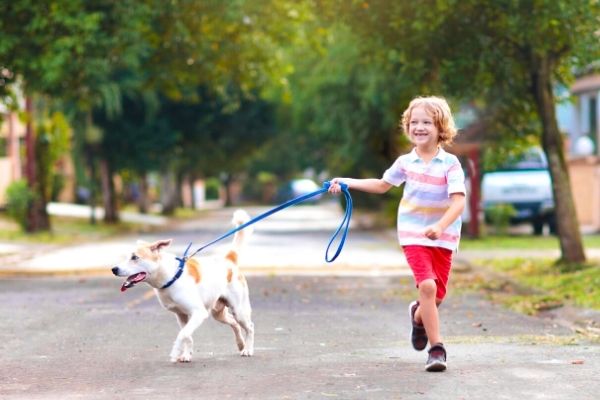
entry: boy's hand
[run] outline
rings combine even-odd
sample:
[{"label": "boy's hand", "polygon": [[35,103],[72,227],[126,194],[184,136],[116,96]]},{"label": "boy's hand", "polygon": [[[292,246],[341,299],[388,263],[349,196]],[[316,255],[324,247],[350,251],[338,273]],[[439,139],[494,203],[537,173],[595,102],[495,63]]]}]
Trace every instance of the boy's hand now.
[{"label": "boy's hand", "polygon": [[341,188],[340,183],[344,183],[343,182],[342,178],[332,178],[334,179],[330,180],[330,184],[328,192],[333,194],[337,194],[342,192]]},{"label": "boy's hand", "polygon": [[439,225],[435,224],[430,226],[429,226],[425,229],[424,233],[426,237],[432,240],[436,240],[440,238],[443,231],[441,227]]}]

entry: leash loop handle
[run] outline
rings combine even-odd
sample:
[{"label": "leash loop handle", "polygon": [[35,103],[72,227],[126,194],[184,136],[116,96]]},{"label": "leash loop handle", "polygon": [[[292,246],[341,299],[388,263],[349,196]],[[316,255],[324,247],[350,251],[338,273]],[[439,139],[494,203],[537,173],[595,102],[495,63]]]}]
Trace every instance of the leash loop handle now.
[{"label": "leash loop handle", "polygon": [[[352,214],[353,204],[351,195],[346,184],[342,183],[340,185],[345,198],[345,211],[344,216],[340,225],[337,229],[332,236],[326,249],[325,256],[326,262],[331,263],[338,257],[342,250],[346,240],[348,232]],[[342,231],[339,242],[338,247],[333,257],[329,257],[329,252],[332,245],[340,233]],[[327,188],[331,184],[327,182]]]}]

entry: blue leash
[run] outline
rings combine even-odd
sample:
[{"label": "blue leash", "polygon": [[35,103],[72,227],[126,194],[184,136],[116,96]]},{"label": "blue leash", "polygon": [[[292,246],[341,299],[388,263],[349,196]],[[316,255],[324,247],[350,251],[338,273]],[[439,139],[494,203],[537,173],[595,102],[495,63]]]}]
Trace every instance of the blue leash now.
[{"label": "blue leash", "polygon": [[[345,243],[352,214],[353,205],[351,196],[347,185],[342,183],[340,186],[345,197],[346,207],[344,216],[340,225],[332,236],[327,247],[325,255],[325,260],[329,263],[333,262],[339,255]],[[204,249],[223,239],[224,239],[245,228],[259,221],[268,217],[273,214],[286,208],[304,201],[318,195],[328,191],[330,186],[330,181],[325,181],[321,189],[298,197],[288,201],[270,210],[231,230],[225,234],[198,249],[189,256],[184,255],[183,259],[190,258]],[[330,248],[340,233],[342,232],[338,247],[333,257],[329,257]]]}]

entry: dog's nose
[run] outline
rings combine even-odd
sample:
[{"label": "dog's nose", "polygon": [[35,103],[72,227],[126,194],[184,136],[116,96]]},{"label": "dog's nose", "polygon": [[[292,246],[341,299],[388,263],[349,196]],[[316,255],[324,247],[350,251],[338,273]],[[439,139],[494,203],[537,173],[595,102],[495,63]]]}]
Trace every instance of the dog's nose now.
[{"label": "dog's nose", "polygon": [[111,271],[112,271],[113,274],[118,276],[119,267],[113,267]]}]

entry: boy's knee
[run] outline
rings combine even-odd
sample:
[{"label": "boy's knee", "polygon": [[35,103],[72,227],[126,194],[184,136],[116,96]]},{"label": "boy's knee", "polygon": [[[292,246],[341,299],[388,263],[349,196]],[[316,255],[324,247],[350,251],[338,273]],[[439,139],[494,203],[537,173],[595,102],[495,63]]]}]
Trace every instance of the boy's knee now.
[{"label": "boy's knee", "polygon": [[428,298],[430,297],[433,298],[436,296],[437,290],[437,285],[434,279],[429,279],[422,281],[419,285],[419,293]]}]

